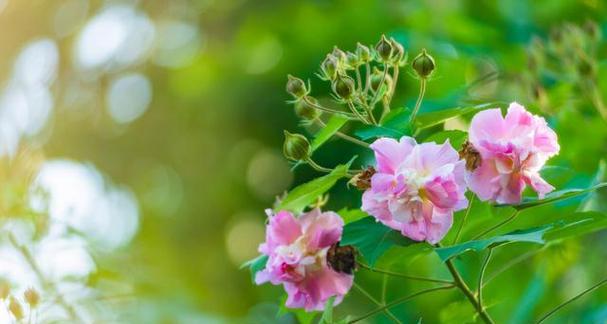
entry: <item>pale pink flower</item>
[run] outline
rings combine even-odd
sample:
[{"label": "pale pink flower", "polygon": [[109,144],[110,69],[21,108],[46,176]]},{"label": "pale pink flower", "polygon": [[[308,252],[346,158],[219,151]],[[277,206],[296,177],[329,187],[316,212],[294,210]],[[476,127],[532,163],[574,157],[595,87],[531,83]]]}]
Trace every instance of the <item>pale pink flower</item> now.
[{"label": "pale pink flower", "polygon": [[404,136],[398,141],[388,138],[379,138],[371,146],[375,153],[377,171],[371,179],[371,187],[364,192],[362,199],[362,209],[387,226],[400,231],[405,236],[418,241],[426,241],[433,244],[439,242],[452,226],[454,212],[465,208],[468,202],[464,194],[466,190],[464,175],[465,162],[459,159],[458,154],[448,141],[440,145],[433,142],[417,144],[413,138]]},{"label": "pale pink flower", "polygon": [[335,295],[335,305],[339,304],[352,285],[354,276],[334,271],[328,266],[326,258],[327,252],[330,247],[341,239],[343,225],[343,221],[340,216],[333,212],[322,212],[317,208],[296,218],[291,212],[281,211],[274,215],[268,210],[269,222],[266,229],[266,241],[260,245],[259,249],[261,253],[269,256],[265,269],[257,273],[255,281],[259,284],[270,282],[275,285],[282,284],[288,295],[286,306],[292,308],[303,308],[307,311],[323,309],[327,300]]},{"label": "pale pink flower", "polygon": [[541,178],[539,172],[548,159],[558,153],[560,148],[557,139],[556,133],[550,128],[542,117],[533,115],[527,111],[519,104],[514,102],[509,105],[507,115],[503,118],[500,108],[481,111],[473,117],[469,131],[469,141],[480,154],[481,162],[479,167],[467,175],[468,186],[482,200],[487,200],[505,204],[516,204],[521,202],[523,191],[527,185],[531,186],[541,199],[555,188]]}]

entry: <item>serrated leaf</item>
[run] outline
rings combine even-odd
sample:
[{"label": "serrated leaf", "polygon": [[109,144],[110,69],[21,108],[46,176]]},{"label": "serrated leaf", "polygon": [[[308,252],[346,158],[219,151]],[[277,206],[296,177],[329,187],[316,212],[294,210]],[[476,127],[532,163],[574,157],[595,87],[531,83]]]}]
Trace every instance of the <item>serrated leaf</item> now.
[{"label": "serrated leaf", "polygon": [[369,216],[368,214],[363,211],[359,209],[351,209],[343,208],[337,213],[340,215],[344,222],[344,224],[348,224]]},{"label": "serrated leaf", "polygon": [[263,254],[253,259],[248,261],[241,265],[240,269],[249,268],[251,275],[253,284],[255,281],[255,277],[257,272],[265,268],[266,264],[268,260],[268,256]]},{"label": "serrated leaf", "polygon": [[438,125],[450,119],[463,115],[489,108],[497,107],[496,103],[486,103],[481,105],[458,107],[445,109],[426,113],[421,113],[416,117],[415,124],[416,128],[427,128],[433,126]]},{"label": "serrated leaf", "polygon": [[544,199],[530,198],[525,199],[521,204],[515,205],[497,205],[497,207],[509,206],[518,210],[523,210],[529,208],[553,203],[585,194],[589,193],[596,190],[607,186],[607,181],[585,189],[567,189],[563,190],[555,191],[546,195]]},{"label": "serrated leaf", "polygon": [[372,217],[366,217],[357,221],[347,224],[344,228],[341,243],[343,245],[354,245],[365,258],[372,267],[382,254],[392,246],[406,246],[414,244],[424,244],[409,239],[405,237],[399,232],[392,229],[378,222]]},{"label": "serrated leaf", "polygon": [[438,144],[442,144],[448,139],[453,147],[457,150],[459,150],[468,137],[468,133],[464,131],[456,130],[447,130],[445,131],[437,132],[423,141],[426,142],[435,142]]},{"label": "serrated leaf", "polygon": [[314,151],[324,144],[327,141],[342,127],[346,124],[348,120],[346,117],[335,115],[333,115],[326,124],[326,126],[321,129],[315,136],[311,144],[311,150]]},{"label": "serrated leaf", "polygon": [[301,185],[290,191],[278,204],[275,208],[275,211],[284,210],[288,210],[297,213],[301,212],[309,205],[326,192],[333,187],[338,180],[346,176],[353,161],[356,157],[355,157],[347,163],[336,167],[331,173]]},{"label": "serrated leaf", "polygon": [[599,212],[590,211],[588,212],[576,212],[564,218],[562,222],[549,231],[544,235],[544,239],[547,241],[561,240],[566,238],[584,235],[597,231],[607,229],[607,215]]},{"label": "serrated leaf", "polygon": [[406,108],[400,108],[393,110],[383,118],[379,125],[373,126],[367,126],[356,131],[355,130],[355,135],[364,140],[381,137],[399,138],[406,135],[411,135],[412,133],[409,122],[411,111]]},{"label": "serrated leaf", "polygon": [[523,230],[519,230],[502,235],[480,240],[475,240],[466,242],[452,246],[439,248],[435,249],[440,259],[444,262],[467,251],[481,251],[487,248],[514,242],[525,242],[541,244],[545,243],[543,236],[553,225],[548,225],[546,226],[539,227]]}]

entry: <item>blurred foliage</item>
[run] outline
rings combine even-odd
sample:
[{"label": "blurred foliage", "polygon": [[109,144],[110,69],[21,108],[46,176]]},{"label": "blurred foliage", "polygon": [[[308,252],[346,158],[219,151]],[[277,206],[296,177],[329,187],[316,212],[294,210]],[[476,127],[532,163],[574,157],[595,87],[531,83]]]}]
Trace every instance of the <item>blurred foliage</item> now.
[{"label": "blurred foliage", "polygon": [[[425,48],[434,56],[438,67],[427,91],[422,112],[494,102],[520,101],[534,112],[544,114],[560,136],[561,154],[549,163],[560,168],[545,177],[559,189],[589,187],[598,175],[599,161],[607,156],[607,125],[601,102],[607,95],[606,44],[598,35],[607,33],[607,5],[599,0],[487,1],[312,1],[183,0],[167,1],[107,0],[0,1],[0,73],[8,87],[15,59],[28,43],[44,37],[55,41],[59,53],[57,78],[47,87],[53,98],[53,110],[43,130],[23,137],[16,155],[2,158],[1,220],[29,219],[44,233],[46,214],[31,210],[28,201],[30,185],[43,162],[63,158],[90,163],[100,170],[109,188],[114,183],[129,187],[139,204],[139,230],[130,243],[109,252],[90,247],[96,266],[83,280],[87,287],[99,288],[111,303],[97,312],[115,321],[153,323],[248,322],[253,323],[296,322],[293,313],[278,316],[281,288],[251,285],[249,274],[238,266],[257,254],[256,247],[263,239],[264,209],[269,208],[283,191],[320,175],[306,166],[298,166],[293,173],[280,151],[284,128],[308,135],[316,133],[314,126],[300,125],[284,91],[287,72],[310,80],[313,89],[327,93],[328,87],[313,76],[325,56],[335,45],[353,51],[357,42],[372,44],[384,33],[403,43],[410,54]],[[605,276],[605,230],[575,239],[569,239],[540,248],[527,243],[510,245],[497,249],[486,274],[504,271],[488,283],[485,294],[490,313],[500,322],[525,323],[537,318],[554,306]],[[143,16],[155,27],[155,38],[148,46],[135,41],[100,70],[78,69],[76,47],[88,23],[106,8],[123,4],[137,11],[128,20]],[[424,296],[392,309],[404,322],[461,323],[472,320],[469,307],[456,291]],[[140,117],[125,123],[114,118],[108,106],[110,89],[120,77],[134,74],[145,77],[151,84],[151,104]],[[542,225],[574,211],[607,211],[605,189],[590,196],[525,211],[501,233]],[[377,262],[378,267],[444,277],[448,275],[436,254],[392,247]],[[601,288],[551,318],[556,323],[602,323],[607,317],[607,291]],[[382,293],[373,289],[386,285],[387,301],[423,288],[425,284],[388,278],[372,273],[358,272],[356,281],[376,297]],[[321,165],[345,164],[344,157],[359,154],[355,168],[369,161],[370,154],[347,142],[331,139],[314,153]],[[508,210],[474,205],[461,239],[469,240],[474,234],[507,216]],[[327,209],[359,208],[360,194],[348,190],[343,180],[331,190]],[[394,103],[396,107],[413,107],[418,89],[417,80],[405,75],[398,84]],[[332,315],[361,314],[373,307],[354,289]],[[465,252],[454,260],[473,287],[483,255]],[[450,131],[468,123],[470,115],[448,120],[444,127]],[[134,62],[121,64],[144,46],[150,48]],[[521,257],[520,264],[501,270],[501,265]],[[122,96],[136,98],[144,91],[137,88]],[[382,324],[390,321],[380,314],[372,320]],[[93,42],[93,54],[105,44]],[[193,32],[182,46],[175,42]],[[51,296],[41,293],[42,304]],[[462,215],[455,215],[455,229]]]}]

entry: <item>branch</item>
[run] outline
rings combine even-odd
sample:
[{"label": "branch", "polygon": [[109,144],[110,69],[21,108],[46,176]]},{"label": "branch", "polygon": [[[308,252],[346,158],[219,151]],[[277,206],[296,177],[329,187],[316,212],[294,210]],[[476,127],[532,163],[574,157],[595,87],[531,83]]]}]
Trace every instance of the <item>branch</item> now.
[{"label": "branch", "polygon": [[358,262],[357,263],[360,267],[373,272],[384,274],[392,276],[397,277],[413,280],[430,282],[439,283],[449,284],[453,284],[453,282],[451,281],[439,279],[420,277],[403,274],[380,269],[373,268],[365,264]]},{"label": "branch", "polygon": [[566,301],[559,305],[555,308],[549,312],[544,315],[537,323],[538,324],[542,323],[552,315],[569,304],[583,296],[588,293],[594,290],[607,283],[607,278],[601,281],[593,286],[583,291]]}]

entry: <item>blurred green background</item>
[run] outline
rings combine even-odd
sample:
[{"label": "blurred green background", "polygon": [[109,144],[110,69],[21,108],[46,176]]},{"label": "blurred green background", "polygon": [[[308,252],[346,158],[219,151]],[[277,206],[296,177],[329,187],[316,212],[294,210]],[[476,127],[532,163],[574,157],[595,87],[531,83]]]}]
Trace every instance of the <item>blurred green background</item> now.
[{"label": "blurred green background", "polygon": [[[580,78],[595,78],[601,96],[607,96],[604,42],[596,44],[592,77],[579,75],[578,63],[550,53],[550,42],[568,22],[583,27],[590,19],[605,33],[607,29],[607,3],[599,0],[489,1],[282,1],[213,0],[185,1],[0,0],[0,71],[5,89],[2,102],[2,153],[6,161],[2,179],[16,192],[39,171],[16,170],[25,161],[47,162],[65,158],[95,168],[108,184],[126,190],[137,207],[129,223],[110,221],[108,234],[130,225],[132,229],[108,242],[110,249],[88,244],[96,266],[84,275],[87,286],[107,291],[115,320],[135,323],[294,322],[290,315],[274,318],[282,288],[252,285],[249,273],[238,266],[255,255],[264,235],[265,211],[284,190],[319,175],[305,166],[292,171],[281,153],[283,129],[310,134],[298,124],[284,89],[287,73],[311,80],[314,94],[322,99],[328,88],[315,77],[320,62],[334,46],[353,51],[357,42],[374,45],[383,33],[401,41],[411,56],[426,48],[436,58],[438,69],[429,87],[422,111],[452,107],[464,102],[518,101],[536,112],[546,113],[559,134],[563,153],[549,164],[567,166],[577,171],[559,184],[588,182],[607,153],[607,124],[593,108],[596,102],[580,85]],[[489,290],[495,317],[503,321],[515,312],[513,323],[525,323],[606,273],[607,240],[604,232],[582,240],[562,243],[499,278]],[[412,322],[421,316],[425,323],[459,323],[459,314],[469,312],[454,293],[426,296],[395,311]],[[602,289],[558,317],[564,323],[605,323],[607,318],[607,292]],[[350,144],[332,140],[315,157],[325,165],[335,165],[359,150]],[[398,84],[396,106],[412,105],[417,95],[418,82],[406,74]],[[342,184],[333,192],[330,207],[358,207],[359,199]],[[372,307],[354,292],[337,311],[344,314]],[[398,296],[415,285],[394,283],[388,296]],[[380,286],[381,277],[360,273],[361,283]],[[508,259],[526,251],[515,246],[496,258]],[[13,198],[3,198],[5,212],[14,203]],[[55,181],[69,184],[70,172]],[[414,266],[427,271],[431,261]],[[528,57],[538,54],[541,62],[530,62]],[[470,255],[471,263],[479,262],[478,256]],[[381,315],[370,321],[385,322]],[[105,308],[97,314],[107,315]]]}]

